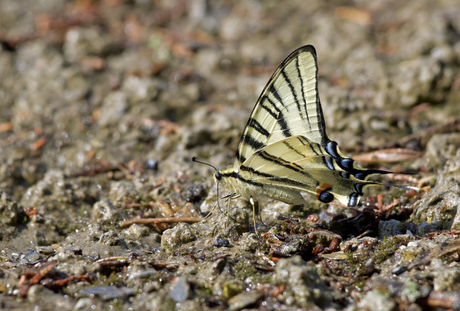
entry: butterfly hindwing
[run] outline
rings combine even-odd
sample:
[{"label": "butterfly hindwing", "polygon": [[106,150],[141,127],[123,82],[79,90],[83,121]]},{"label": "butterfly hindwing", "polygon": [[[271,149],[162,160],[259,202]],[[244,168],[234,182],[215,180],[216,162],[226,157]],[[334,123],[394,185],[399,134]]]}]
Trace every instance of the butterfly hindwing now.
[{"label": "butterfly hindwing", "polygon": [[[320,144],[313,142],[302,136],[292,136],[266,146],[253,154],[240,166],[240,175],[245,179],[261,184],[284,188],[294,189],[316,195],[319,200],[327,203],[334,200],[346,205],[356,206],[356,200],[360,197],[367,186],[375,183],[357,179],[345,170],[341,168],[332,156],[328,154]],[[365,169],[357,169],[365,172]]]},{"label": "butterfly hindwing", "polygon": [[288,137],[301,135],[313,142],[322,143],[327,139],[324,120],[318,94],[316,51],[313,46],[309,45],[300,48],[293,52],[277,69],[265,87],[256,104],[247,123],[240,141],[234,166],[235,171],[238,171],[240,165],[255,152],[263,147]]}]

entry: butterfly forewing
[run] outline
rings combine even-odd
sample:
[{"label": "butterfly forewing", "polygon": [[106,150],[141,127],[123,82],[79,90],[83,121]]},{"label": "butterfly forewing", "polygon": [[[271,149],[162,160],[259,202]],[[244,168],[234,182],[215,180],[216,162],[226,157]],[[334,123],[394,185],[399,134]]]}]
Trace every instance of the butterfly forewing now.
[{"label": "butterfly forewing", "polygon": [[239,166],[256,151],[268,145],[291,136],[301,135],[316,143],[323,143],[327,138],[325,131],[324,121],[317,90],[317,75],[316,52],[312,46],[304,46],[291,54],[277,69],[264,89],[249,119],[240,141],[234,166],[235,171],[239,171]]}]

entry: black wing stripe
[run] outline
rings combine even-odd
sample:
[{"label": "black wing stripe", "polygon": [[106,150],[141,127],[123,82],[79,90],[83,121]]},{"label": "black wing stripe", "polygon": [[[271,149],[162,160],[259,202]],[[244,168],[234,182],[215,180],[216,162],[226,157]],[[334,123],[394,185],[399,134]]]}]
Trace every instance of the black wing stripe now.
[{"label": "black wing stripe", "polygon": [[304,117],[302,113],[302,107],[300,107],[300,103],[294,88],[291,81],[287,75],[285,69],[287,68],[283,68],[283,70],[281,70],[281,74],[289,87],[289,88],[291,91],[292,96],[294,96],[294,99],[297,106],[297,110],[299,110],[300,117],[303,121]]},{"label": "black wing stripe", "polygon": [[271,134],[258,122],[258,121],[252,118],[251,117],[248,121],[248,126],[253,128],[258,132],[264,136],[267,137]]},{"label": "black wing stripe", "polygon": [[264,186],[264,184],[253,181],[255,180],[249,179],[244,179],[239,173],[235,172],[232,172],[228,173],[221,173],[222,177],[227,178],[234,178],[242,181],[247,183],[248,184],[259,187],[263,188]]},{"label": "black wing stripe", "polygon": [[285,105],[282,99],[278,93],[278,92],[275,88],[275,87],[273,83],[270,87],[269,91],[282,106],[286,108],[287,111],[288,109]]},{"label": "black wing stripe", "polygon": [[[310,144],[305,138],[301,137],[302,138],[298,138],[300,142],[304,145],[309,145],[311,150],[317,155],[319,155],[319,153],[315,150],[314,145],[315,144]],[[320,153],[322,154],[321,150],[320,148]],[[305,141],[302,141],[303,140]]]},{"label": "black wing stripe", "polygon": [[[257,171],[252,168],[244,166],[241,166],[241,170],[249,172],[258,176],[263,177],[269,179],[273,181],[278,181],[283,183],[287,186],[292,185],[290,186],[307,187],[317,187],[319,184],[319,182],[316,182],[316,185],[310,185],[293,180],[288,178],[276,176],[270,174]],[[241,177],[240,180],[246,181],[248,180]]]},{"label": "black wing stripe", "polygon": [[250,146],[255,150],[258,150],[266,146],[261,142],[255,139],[255,138],[248,134],[246,134],[245,136],[244,134],[242,141],[244,141],[244,143]]},{"label": "black wing stripe", "polygon": [[269,97],[266,97],[267,100],[278,113],[278,115],[279,116],[275,117],[277,122],[282,130],[283,134],[285,137],[289,137],[292,136],[292,133],[291,133],[287,123],[285,120],[283,113]]},{"label": "black wing stripe", "polygon": [[295,152],[303,158],[307,157],[306,156],[292,146],[286,141],[284,141],[283,144],[289,148],[291,150]]},{"label": "black wing stripe", "polygon": [[[310,185],[296,181],[286,178],[274,176],[266,173],[258,172],[249,167],[241,166],[247,171],[259,176],[267,178],[274,181],[278,181],[286,185],[286,187],[293,186],[308,188],[316,187],[320,185],[318,181],[316,185]],[[228,178],[228,177],[237,179],[248,184],[262,188],[264,188],[264,184],[257,182],[252,179],[246,179],[242,177],[239,173],[235,172],[228,173],[222,173],[222,177]]]},{"label": "black wing stripe", "polygon": [[[282,112],[276,105],[268,96],[267,98],[268,100],[279,113],[279,115],[277,119],[276,119],[283,131],[283,135],[286,137],[292,136],[292,135],[286,122],[284,116]],[[273,83],[269,89],[269,91],[275,98],[284,108],[287,112],[289,110],[287,106],[284,103],[281,97],[275,87]],[[282,72],[284,78],[284,68]]]},{"label": "black wing stripe", "polygon": [[311,126],[309,118],[309,116],[307,108],[305,95],[304,84],[300,69],[299,60],[299,58],[296,58],[296,67],[298,75],[298,78],[300,82],[301,92],[303,99],[303,105],[309,126],[311,132]]},{"label": "black wing stripe", "polygon": [[239,149],[239,147],[236,152],[236,153],[235,157],[241,162],[239,163],[243,163],[246,159],[243,155],[240,154]]},{"label": "black wing stripe", "polygon": [[309,174],[301,167],[296,164],[290,162],[284,161],[284,160],[280,158],[267,153],[267,152],[263,151],[257,154],[265,160],[277,165],[284,167],[293,171],[301,174],[309,178],[314,178]]},{"label": "black wing stripe", "polygon": [[[268,112],[274,119],[278,119],[278,115],[273,112],[268,106],[264,105],[264,103],[266,100],[270,101],[270,99],[265,95],[262,99],[260,103],[260,106]],[[276,110],[280,113],[281,113],[281,111],[275,107]],[[272,106],[274,106],[274,105],[271,101]]]}]

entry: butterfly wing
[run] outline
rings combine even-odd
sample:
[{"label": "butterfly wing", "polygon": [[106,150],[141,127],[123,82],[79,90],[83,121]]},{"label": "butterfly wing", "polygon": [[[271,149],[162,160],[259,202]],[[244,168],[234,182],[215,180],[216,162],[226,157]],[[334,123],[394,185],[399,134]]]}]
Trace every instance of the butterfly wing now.
[{"label": "butterfly wing", "polygon": [[316,52],[313,46],[307,45],[298,49],[285,59],[275,72],[265,87],[256,104],[247,123],[239,144],[233,170],[222,175],[239,179],[241,185],[250,181],[258,187],[270,186],[275,188],[272,193],[265,191],[268,196],[280,199],[279,189],[296,189],[316,194],[321,202],[329,202],[336,200],[349,206],[355,206],[365,187],[374,184],[367,181],[371,175],[391,173],[386,171],[359,168],[354,160],[343,155],[340,151],[336,142],[330,140],[326,134],[324,118],[318,93],[318,72]]},{"label": "butterfly wing", "polygon": [[306,137],[309,141],[321,144],[325,144],[328,140],[325,130],[325,124],[318,94],[318,86],[316,52],[314,46],[308,45],[298,49],[285,59],[272,76],[260,96],[250,116],[238,146],[236,159],[234,165],[234,169],[237,173],[240,165],[253,154],[257,151],[268,145],[291,136],[300,135]]},{"label": "butterfly wing", "polygon": [[[356,178],[341,166],[320,144],[313,142],[302,136],[292,136],[266,146],[252,154],[240,167],[240,175],[246,180],[250,180],[258,184],[281,189],[285,188],[312,193],[322,202],[328,203],[334,200],[349,206],[355,206],[360,196],[362,196],[365,188],[376,183]],[[366,180],[370,175],[366,169],[354,168],[358,172],[365,173]],[[276,198],[277,191],[272,191],[272,197]],[[355,175],[361,176],[357,172]]]}]

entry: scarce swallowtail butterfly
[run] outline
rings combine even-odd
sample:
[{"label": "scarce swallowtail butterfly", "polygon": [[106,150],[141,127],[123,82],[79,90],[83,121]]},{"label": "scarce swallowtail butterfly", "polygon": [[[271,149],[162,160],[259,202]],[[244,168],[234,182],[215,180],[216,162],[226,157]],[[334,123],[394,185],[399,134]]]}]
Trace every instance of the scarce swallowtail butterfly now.
[{"label": "scarce swallowtail butterfly", "polygon": [[250,116],[239,143],[233,167],[215,172],[216,182],[222,182],[232,193],[229,198],[235,198],[241,195],[249,198],[254,210],[260,197],[266,196],[293,205],[302,205],[306,203],[300,192],[312,193],[321,202],[328,203],[335,201],[350,207],[356,206],[366,187],[379,184],[368,180],[373,175],[392,173],[388,171],[358,168],[354,160],[342,154],[336,142],[329,139],[326,133],[326,127],[318,92],[318,71],[316,51],[313,46],[307,45],[297,49],[283,61],[273,74],[260,96]]}]

